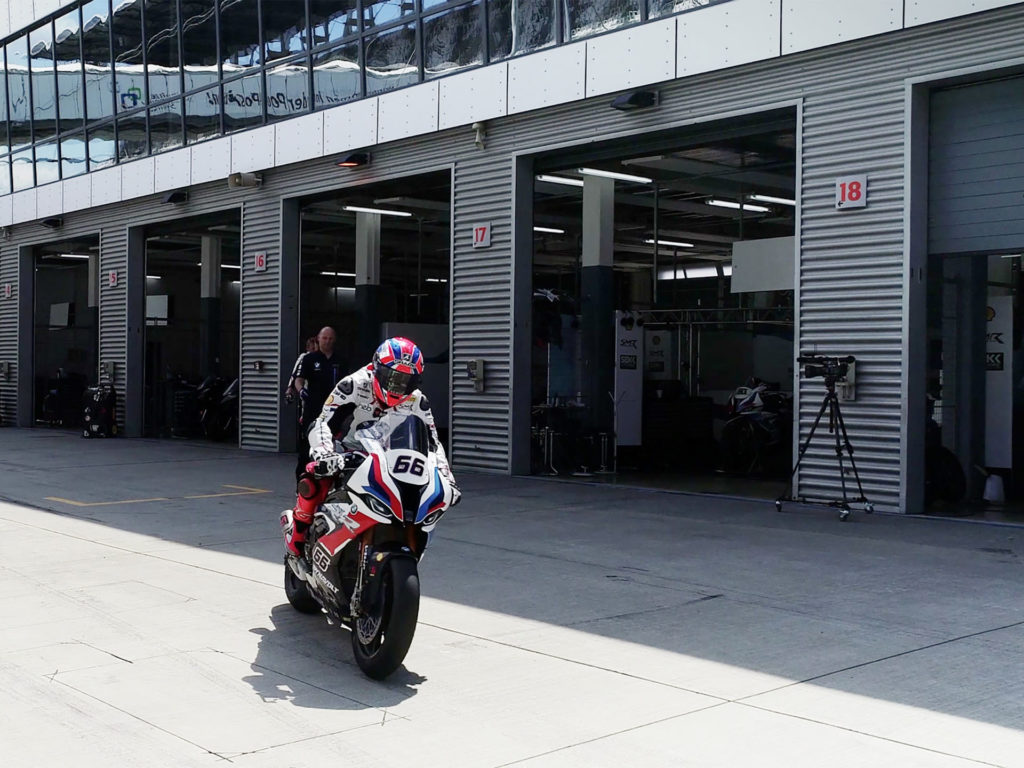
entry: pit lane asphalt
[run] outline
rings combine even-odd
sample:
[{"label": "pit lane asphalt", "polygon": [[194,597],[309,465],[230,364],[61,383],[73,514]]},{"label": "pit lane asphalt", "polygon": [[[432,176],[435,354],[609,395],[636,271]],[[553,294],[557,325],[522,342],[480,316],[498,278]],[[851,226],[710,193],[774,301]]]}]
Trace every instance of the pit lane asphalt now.
[{"label": "pit lane asphalt", "polygon": [[292,502],[292,457],[173,441],[86,440],[65,432],[4,428],[0,437],[0,765],[10,768],[58,765],[92,766],[403,766],[927,766],[1024,765],[1024,585],[1020,528],[858,513],[842,524],[832,511],[790,505],[781,515],[770,504],[459,472],[466,501],[443,519],[420,570],[423,599],[417,633],[404,667],[385,683],[370,682],[354,666],[346,631],[293,611],[284,599],[278,514]]}]

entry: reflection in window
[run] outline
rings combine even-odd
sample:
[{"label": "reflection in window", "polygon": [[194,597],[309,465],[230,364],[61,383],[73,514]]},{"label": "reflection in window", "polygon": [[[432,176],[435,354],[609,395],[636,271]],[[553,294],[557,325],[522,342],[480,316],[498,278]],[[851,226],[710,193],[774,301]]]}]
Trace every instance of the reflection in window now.
[{"label": "reflection in window", "polygon": [[116,105],[118,113],[145,106],[145,86],[142,70],[143,55],[142,46],[142,31],[140,13],[142,0],[129,0],[118,6],[112,22],[115,79]]},{"label": "reflection in window", "polygon": [[365,51],[366,85],[367,95],[390,90],[415,83],[419,81],[419,70],[417,58],[415,25],[409,24],[368,37],[364,39]]},{"label": "reflection in window", "polygon": [[170,2],[155,3],[151,2],[145,8],[145,24],[147,52],[147,71],[150,103],[178,95],[181,91],[181,73],[178,37],[178,25],[176,3]]},{"label": "reflection in window", "polygon": [[221,94],[219,86],[210,88],[185,97],[185,119],[186,141],[190,144],[205,140],[216,136],[220,131]]},{"label": "reflection in window", "polygon": [[712,0],[648,0],[649,14],[650,19],[682,12],[712,4]]},{"label": "reflection in window", "polygon": [[310,0],[310,20],[312,36],[312,43],[314,47],[355,35],[359,32],[357,0]]},{"label": "reflection in window", "polygon": [[357,41],[353,41],[314,56],[313,71],[315,109],[326,108],[358,98],[361,94],[361,73],[359,67],[359,47]]},{"label": "reflection in window", "polygon": [[261,64],[261,51],[258,20],[258,8],[256,0],[220,0],[220,54],[225,76]]},{"label": "reflection in window", "polygon": [[183,35],[182,41],[184,58],[185,86],[186,91],[214,84],[218,77],[218,58],[215,10],[214,0],[181,0],[181,12]]},{"label": "reflection in window", "polygon": [[121,161],[130,160],[147,155],[148,145],[146,134],[146,126],[145,113],[142,112],[119,118],[118,123],[118,139],[117,144],[118,156]]},{"label": "reflection in window", "polygon": [[10,163],[10,157],[4,156],[0,158],[0,195],[11,193]]},{"label": "reflection in window", "polygon": [[266,99],[268,120],[274,121],[288,118],[310,111],[308,57],[269,69],[266,74]]},{"label": "reflection in window", "polygon": [[114,93],[111,66],[109,15],[108,0],[92,0],[82,7],[82,16],[84,33],[82,37],[86,85],[85,97],[88,121],[97,120],[113,115]]},{"label": "reflection in window", "polygon": [[150,109],[150,152],[155,153],[166,151],[180,147],[183,143],[183,128],[182,103],[179,99]]},{"label": "reflection in window", "polygon": [[640,18],[639,0],[564,0],[566,37],[571,40],[589,36],[639,22]]},{"label": "reflection in window", "polygon": [[496,61],[546,48],[555,44],[557,32],[555,20],[557,11],[556,0],[488,0],[488,9],[489,39],[491,60]]},{"label": "reflection in window", "polygon": [[404,16],[415,12],[415,2],[411,0],[382,0],[376,3],[369,0],[364,0],[363,4],[364,10],[364,29],[370,29],[376,26],[380,26],[398,20]]},{"label": "reflection in window", "polygon": [[262,4],[262,18],[266,60],[270,61],[305,52],[307,48],[307,22],[305,10],[305,3],[288,0],[264,0]]},{"label": "reflection in window", "polygon": [[52,141],[35,147],[35,168],[36,184],[41,185],[54,182],[59,180],[58,142]]},{"label": "reflection in window", "polygon": [[482,8],[479,1],[424,18],[423,25],[424,53],[424,72],[427,79],[483,63],[483,29]]},{"label": "reflection in window", "polygon": [[88,131],[88,148],[89,170],[93,171],[115,164],[117,157],[117,148],[115,142],[114,124],[108,124]]},{"label": "reflection in window", "polygon": [[12,191],[18,191],[28,189],[34,185],[34,170],[35,166],[33,156],[33,152],[30,147],[12,155],[11,159],[12,177]]},{"label": "reflection in window", "polygon": [[54,23],[55,37],[54,51],[56,59],[58,98],[58,110],[61,132],[82,128],[84,116],[84,95],[82,89],[82,61],[80,48],[81,38],[79,32],[79,15],[77,9],[56,19]]},{"label": "reflection in window", "polygon": [[263,123],[262,74],[257,73],[224,84],[223,88],[224,114],[224,124],[225,132],[230,132],[258,125]]},{"label": "reflection in window", "polygon": [[32,106],[34,141],[55,136],[57,130],[57,115],[56,108],[55,75],[52,27],[48,24],[29,32],[29,50],[32,85]]},{"label": "reflection in window", "polygon": [[86,171],[86,146],[83,132],[72,136],[63,138],[60,143],[61,159],[60,165],[62,178],[68,178],[82,174]]},{"label": "reflection in window", "polygon": [[6,48],[7,74],[7,89],[10,138],[12,151],[22,148],[31,144],[31,122],[28,75],[27,37],[23,36],[12,41]]},{"label": "reflection in window", "polygon": [[[0,154],[8,153],[10,148],[9,141],[9,135],[7,117],[7,103],[6,80],[4,73],[6,68],[5,61],[5,50],[0,46]],[[9,161],[5,167],[9,168]],[[0,171],[0,177],[2,177],[2,171]]]}]

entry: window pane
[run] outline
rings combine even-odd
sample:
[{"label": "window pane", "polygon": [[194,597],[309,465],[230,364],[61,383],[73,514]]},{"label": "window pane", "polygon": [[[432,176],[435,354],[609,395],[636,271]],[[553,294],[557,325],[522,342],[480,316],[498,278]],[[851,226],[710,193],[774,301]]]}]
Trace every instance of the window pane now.
[{"label": "window pane", "polygon": [[310,18],[312,33],[312,45],[317,46],[342,39],[359,33],[357,0],[310,0]]},{"label": "window pane", "polygon": [[648,0],[649,14],[650,19],[673,14],[709,5],[711,4],[711,0]]},{"label": "window pane", "polygon": [[108,22],[109,12],[108,0],[93,0],[82,7],[83,26],[84,30],[83,43],[86,78],[86,93],[87,119],[91,121],[113,115],[113,83],[109,37],[110,31]]},{"label": "window pane", "polygon": [[145,112],[139,112],[118,119],[118,156],[122,162],[147,155],[148,145],[146,134]]},{"label": "window pane", "polygon": [[92,171],[112,165],[116,162],[117,154],[117,148],[115,142],[115,135],[113,123],[102,126],[88,131],[88,147],[89,169]]},{"label": "window pane", "polygon": [[178,99],[150,109],[150,130],[151,154],[170,150],[182,146],[183,142],[183,131],[182,102]]},{"label": "window pane", "polygon": [[115,88],[117,99],[117,112],[122,112],[143,106],[145,102],[144,80],[142,76],[142,32],[140,12],[142,0],[129,0],[118,6],[112,22],[115,80]]},{"label": "window pane", "polygon": [[14,192],[31,188],[34,184],[34,167],[33,152],[30,147],[12,155],[12,188]]},{"label": "window pane", "polygon": [[221,94],[219,85],[209,89],[185,97],[185,117],[186,141],[190,144],[217,136],[220,131]]},{"label": "window pane", "polygon": [[418,82],[420,78],[417,58],[415,25],[409,24],[378,34],[366,37],[365,42],[366,89],[368,94],[390,90]]},{"label": "window pane", "polygon": [[359,68],[358,41],[352,41],[320,54],[315,55],[313,72],[314,82],[315,108],[319,109],[332,106],[358,98],[361,94],[361,73]]},{"label": "window pane", "polygon": [[145,26],[147,46],[147,69],[149,92],[149,103],[176,96],[181,92],[177,13],[175,2],[150,2],[145,8]]},{"label": "window pane", "polygon": [[263,0],[262,5],[263,30],[266,60],[272,60],[302,53],[307,50],[307,23],[305,11],[305,3],[292,0]]},{"label": "window pane", "polygon": [[483,63],[483,22],[480,1],[449,10],[424,18],[423,25],[425,78],[434,77]]},{"label": "window pane", "polygon": [[551,46],[556,43],[556,0],[487,0],[491,60],[495,61],[531,52]]},{"label": "window pane", "polygon": [[6,56],[8,76],[8,103],[10,126],[10,138],[13,151],[29,145],[31,141],[31,130],[28,73],[27,37],[23,36],[12,41],[6,48]]},{"label": "window pane", "polygon": [[565,0],[565,27],[568,39],[578,39],[639,22],[640,18],[639,0]]},{"label": "window pane", "polygon": [[258,19],[258,8],[256,0],[220,0],[221,18],[220,32],[221,38],[220,55],[224,68],[225,77],[250,67],[260,64],[261,60]]},{"label": "window pane", "polygon": [[214,0],[183,0],[181,5],[183,36],[185,87],[186,91],[214,84],[218,78],[218,63],[216,25]]},{"label": "window pane", "polygon": [[9,194],[11,191],[10,168],[11,162],[9,157],[5,156],[0,157],[0,195]]},{"label": "window pane", "polygon": [[[7,103],[6,80],[4,73],[6,69],[5,59],[6,59],[4,47],[0,47],[0,154],[6,154],[9,150],[9,137],[7,117]],[[9,177],[9,159],[4,167],[6,168]],[[0,180],[2,180],[4,170],[0,169]]]},{"label": "window pane", "polygon": [[53,42],[52,27],[48,24],[29,33],[30,66],[31,67],[34,141],[54,136],[57,131],[57,123]]},{"label": "window pane", "polygon": [[55,20],[55,49],[58,88],[58,108],[61,132],[82,128],[84,116],[84,96],[82,88],[82,62],[80,48],[81,40],[78,9]]},{"label": "window pane", "polygon": [[266,94],[268,120],[273,121],[283,119],[308,112],[310,108],[308,59],[304,58],[297,61],[275,67],[267,70]]},{"label": "window pane", "polygon": [[415,12],[415,2],[411,0],[382,0],[378,2],[371,2],[371,0],[364,0],[364,29],[368,30],[374,27],[390,23]]},{"label": "window pane", "polygon": [[224,84],[224,124],[225,132],[230,132],[257,125],[262,124],[262,75],[258,73]]},{"label": "window pane", "polygon": [[59,180],[58,143],[55,141],[36,146],[35,168],[37,185],[47,184]]},{"label": "window pane", "polygon": [[84,133],[61,139],[61,178],[69,178],[84,173],[86,169],[86,147]]}]

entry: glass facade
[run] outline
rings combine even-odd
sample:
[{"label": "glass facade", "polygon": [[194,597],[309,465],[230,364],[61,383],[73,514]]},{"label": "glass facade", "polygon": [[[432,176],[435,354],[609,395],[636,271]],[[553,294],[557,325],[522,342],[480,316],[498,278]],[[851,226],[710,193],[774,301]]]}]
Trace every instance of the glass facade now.
[{"label": "glass facade", "polygon": [[0,46],[0,194],[20,190],[332,106],[627,26],[729,0],[82,0],[5,39]]}]

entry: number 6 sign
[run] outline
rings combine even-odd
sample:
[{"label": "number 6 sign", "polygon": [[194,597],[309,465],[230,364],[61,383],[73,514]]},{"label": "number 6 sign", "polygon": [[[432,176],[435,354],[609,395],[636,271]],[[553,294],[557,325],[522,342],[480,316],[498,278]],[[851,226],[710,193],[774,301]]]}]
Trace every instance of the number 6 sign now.
[{"label": "number 6 sign", "polygon": [[835,209],[860,208],[867,207],[867,175],[862,175],[836,178],[835,187]]}]

